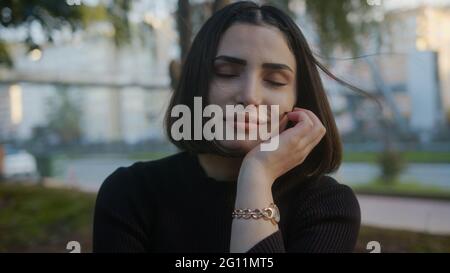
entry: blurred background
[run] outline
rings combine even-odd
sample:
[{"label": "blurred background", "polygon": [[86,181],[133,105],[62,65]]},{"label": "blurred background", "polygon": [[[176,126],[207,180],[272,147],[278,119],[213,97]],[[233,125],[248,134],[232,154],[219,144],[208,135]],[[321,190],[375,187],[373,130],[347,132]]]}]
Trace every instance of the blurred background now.
[{"label": "blurred background", "polygon": [[[70,241],[80,241],[82,252],[91,252],[92,220],[96,193],[104,179],[118,167],[131,165],[135,161],[157,159],[177,152],[163,133],[163,116],[180,71],[180,61],[185,55],[196,32],[214,11],[233,1],[228,0],[57,0],[27,1],[1,0],[0,8],[0,252],[69,252],[65,245]],[[356,252],[450,252],[450,0],[270,0],[256,2],[272,4],[288,12],[304,32],[317,58],[339,77],[370,93],[382,103],[382,109],[370,99],[337,83],[324,75],[323,79],[344,144],[344,162],[338,172],[333,174],[339,182],[350,185],[356,191],[361,207],[363,224]]]}]

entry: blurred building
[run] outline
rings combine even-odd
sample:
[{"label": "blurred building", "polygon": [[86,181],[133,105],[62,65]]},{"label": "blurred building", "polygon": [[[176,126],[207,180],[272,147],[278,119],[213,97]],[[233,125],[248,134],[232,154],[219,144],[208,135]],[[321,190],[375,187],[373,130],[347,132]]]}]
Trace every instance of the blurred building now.
[{"label": "blurred building", "polygon": [[[55,43],[28,52],[24,46],[19,43],[13,49],[14,69],[0,71],[0,78],[4,79],[0,84],[0,137],[24,140],[32,138],[34,128],[46,125],[51,111],[49,101],[56,98],[57,92],[68,92],[72,101],[81,111],[81,119],[82,141],[86,143],[100,143],[122,141],[130,144],[154,138],[162,138],[162,116],[170,93],[168,89],[169,84],[168,71],[169,62],[176,54],[175,32],[171,16],[160,18],[146,13],[144,17],[145,24],[136,24],[132,29],[132,40],[120,47],[116,47],[111,39],[111,30],[107,24],[99,23],[65,41]],[[20,116],[13,116],[19,106]]]},{"label": "blurred building", "polygon": [[[386,13],[381,23],[381,27],[379,33],[372,33],[364,43],[363,53],[372,56],[350,60],[335,60],[331,62],[333,71],[351,83],[380,97],[385,101],[388,113],[402,130],[418,134],[421,140],[428,141],[440,131],[448,127],[449,121],[447,116],[450,111],[450,26],[450,12],[450,8],[440,7],[421,6],[413,9],[403,10],[393,10]],[[375,123],[373,107],[369,107],[370,103],[364,102],[358,102],[358,96],[353,93],[345,93],[346,100],[339,108],[352,110],[344,114],[339,125],[346,132],[368,130],[368,133],[379,130]],[[326,85],[332,94],[342,94],[344,88],[325,78]]]}]

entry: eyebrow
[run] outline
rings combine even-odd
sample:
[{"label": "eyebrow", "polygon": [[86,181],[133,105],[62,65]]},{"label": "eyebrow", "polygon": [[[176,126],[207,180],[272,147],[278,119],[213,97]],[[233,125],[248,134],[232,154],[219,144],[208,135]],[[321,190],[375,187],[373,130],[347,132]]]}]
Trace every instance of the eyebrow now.
[{"label": "eyebrow", "polygon": [[[218,60],[222,60],[227,62],[236,64],[244,66],[247,64],[247,61],[239,58],[223,55],[221,55],[214,58],[214,61]],[[265,68],[273,70],[288,70],[292,72],[294,71],[287,65],[279,63],[263,63],[263,68]]]}]

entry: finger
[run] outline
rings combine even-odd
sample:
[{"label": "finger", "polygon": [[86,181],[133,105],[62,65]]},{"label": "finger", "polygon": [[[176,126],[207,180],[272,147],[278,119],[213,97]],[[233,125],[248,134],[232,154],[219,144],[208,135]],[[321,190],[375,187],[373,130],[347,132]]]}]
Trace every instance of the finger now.
[{"label": "finger", "polygon": [[301,111],[298,111],[294,112],[288,112],[287,116],[289,120],[296,123],[293,127],[287,129],[283,132],[282,137],[284,139],[290,143],[295,143],[301,140],[301,138],[305,136],[312,127],[312,122],[309,118],[307,114]]},{"label": "finger", "polygon": [[294,112],[289,112],[287,115],[290,121],[297,123],[304,123],[308,125],[313,126],[313,123],[309,117],[305,112],[299,110]]},{"label": "finger", "polygon": [[317,135],[323,135],[326,133],[326,129],[318,117],[311,111],[307,109],[303,109],[295,106],[293,111],[299,111],[303,112],[308,115],[313,124],[313,132],[316,132]]},{"label": "finger", "polygon": [[301,138],[298,142],[298,149],[306,151],[309,153],[309,150],[312,150],[321,140],[325,134],[326,130],[319,119],[312,111],[305,109],[293,109],[298,111],[299,112],[303,112],[306,116],[307,115],[314,125],[312,126],[312,130],[308,130]]},{"label": "finger", "polygon": [[[315,123],[312,121],[314,117],[307,112],[308,110],[296,107],[295,107],[292,112],[288,112],[288,116],[291,121],[298,122],[295,126],[286,130],[284,134],[282,134],[282,139],[292,144],[289,145],[289,149],[295,149],[299,151],[303,154],[306,147],[312,143],[320,141],[320,130],[313,131],[315,126]],[[317,117],[318,126],[315,127],[320,127],[322,126],[320,122]]]},{"label": "finger", "polygon": [[[326,132],[326,130],[321,123],[318,124],[311,132],[303,138],[304,140],[305,145],[303,148],[307,155],[312,152],[317,145],[321,142]],[[320,122],[320,119],[319,121],[317,117],[317,122]]]},{"label": "finger", "polygon": [[296,112],[300,111],[306,113],[312,122],[314,126],[315,126],[322,123],[321,122],[315,114],[311,111],[307,109],[296,107],[294,107],[293,111],[297,111]]},{"label": "finger", "polygon": [[[298,123],[292,128],[288,129],[284,135],[282,133],[282,138],[291,145],[284,146],[291,151],[298,151],[293,153],[294,156],[290,159],[297,161],[301,161],[305,159],[314,148],[321,140],[325,132],[325,128],[322,124],[318,117],[311,111],[302,108],[294,107],[293,111],[288,113],[289,119]],[[311,130],[305,130],[309,125]]]},{"label": "finger", "polygon": [[320,138],[324,136],[326,132],[326,129],[320,120],[313,112],[309,110],[305,110],[305,112],[313,122],[314,123],[314,127],[312,131],[316,133],[317,136],[320,136]]},{"label": "finger", "polygon": [[313,121],[314,125],[323,125],[321,121],[317,116],[315,113],[310,110],[306,109],[302,110],[309,116],[312,121]]},{"label": "finger", "polygon": [[287,125],[289,121],[288,115],[286,114],[284,114],[280,120],[279,125],[279,130],[281,134],[281,129],[282,131],[285,127],[286,128]]}]

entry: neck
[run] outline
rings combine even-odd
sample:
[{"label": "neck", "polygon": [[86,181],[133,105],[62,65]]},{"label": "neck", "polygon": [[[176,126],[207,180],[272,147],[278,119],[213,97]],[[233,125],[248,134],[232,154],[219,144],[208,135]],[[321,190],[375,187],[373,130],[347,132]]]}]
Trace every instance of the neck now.
[{"label": "neck", "polygon": [[198,154],[199,163],[204,170],[207,175],[212,178],[216,180],[223,181],[232,181],[237,180],[241,164],[242,164],[243,158],[239,158],[225,157],[217,155],[211,154]]}]

